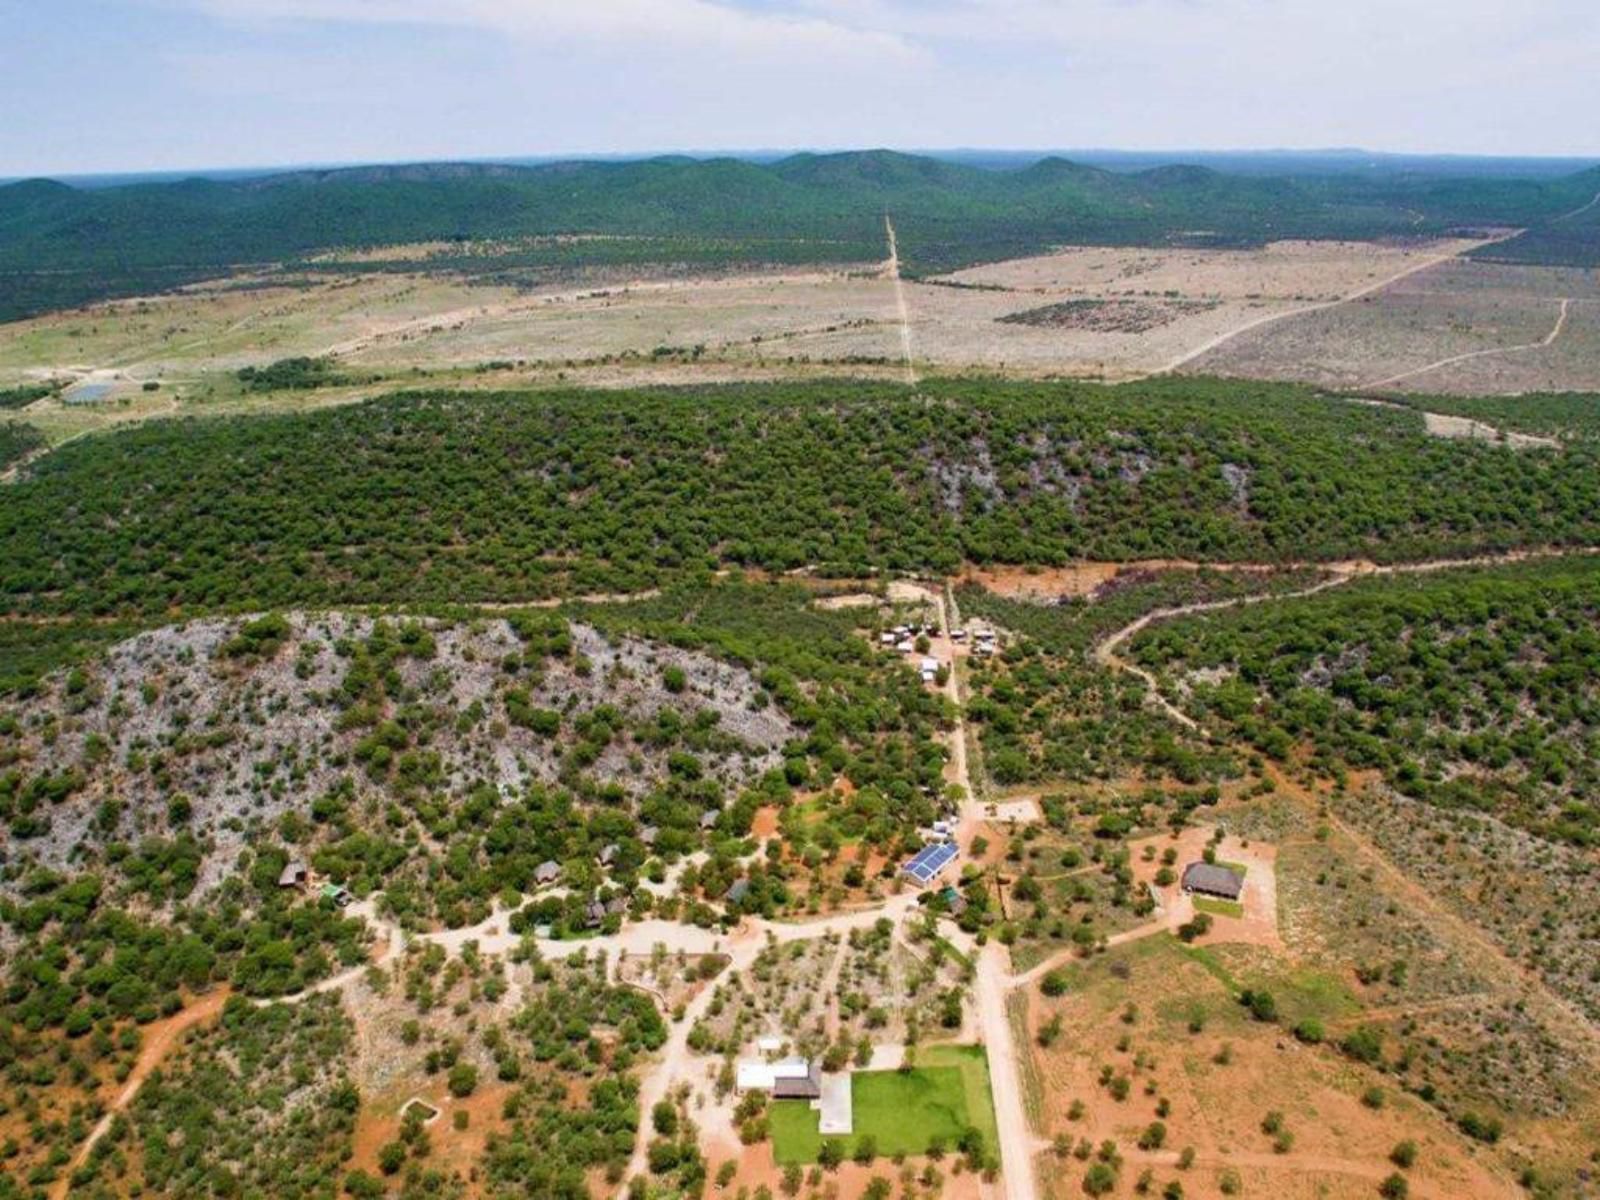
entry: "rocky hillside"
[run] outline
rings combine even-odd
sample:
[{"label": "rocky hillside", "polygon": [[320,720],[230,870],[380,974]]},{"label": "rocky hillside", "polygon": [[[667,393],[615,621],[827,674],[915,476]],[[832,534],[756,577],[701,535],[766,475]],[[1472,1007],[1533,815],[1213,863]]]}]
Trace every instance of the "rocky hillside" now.
[{"label": "rocky hillside", "polygon": [[545,789],[603,807],[624,830],[651,804],[658,824],[698,840],[702,815],[721,808],[725,797],[782,762],[778,751],[794,732],[748,672],[699,653],[601,633],[540,613],[461,623],[292,612],[247,619],[211,619],[150,631],[113,647],[98,662],[52,676],[31,696],[0,705],[0,803],[7,879],[18,880],[23,864],[63,871],[126,860],[130,845],[182,842],[193,878],[175,894],[212,890],[266,831],[308,850],[376,828],[425,854],[452,841],[459,805],[499,807]]}]

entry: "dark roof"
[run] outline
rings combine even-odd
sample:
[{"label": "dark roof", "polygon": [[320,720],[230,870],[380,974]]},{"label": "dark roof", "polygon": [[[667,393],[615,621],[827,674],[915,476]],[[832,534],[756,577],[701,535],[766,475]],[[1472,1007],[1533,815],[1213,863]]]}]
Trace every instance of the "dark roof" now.
[{"label": "dark roof", "polygon": [[1242,891],[1242,878],[1233,871],[1218,865],[1195,861],[1185,868],[1182,878],[1182,887],[1187,890],[1237,900]]},{"label": "dark roof", "polygon": [[737,904],[743,901],[750,891],[750,881],[745,878],[740,878],[733,883],[726,894],[726,898],[729,903]]},{"label": "dark roof", "polygon": [[808,1074],[803,1077],[779,1078],[775,1080],[771,1093],[772,1099],[800,1099],[811,1100],[821,1097],[821,1069],[819,1064],[813,1062],[809,1068]]},{"label": "dark roof", "polygon": [[305,881],[308,875],[308,869],[304,862],[296,860],[286,864],[278,879],[278,886],[283,887],[295,886]]}]

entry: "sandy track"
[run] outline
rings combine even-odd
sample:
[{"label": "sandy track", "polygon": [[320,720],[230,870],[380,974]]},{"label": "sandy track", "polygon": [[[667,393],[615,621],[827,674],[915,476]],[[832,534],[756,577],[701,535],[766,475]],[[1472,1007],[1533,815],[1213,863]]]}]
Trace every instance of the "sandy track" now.
[{"label": "sandy track", "polygon": [[142,1045],[134,1067],[123,1087],[50,1190],[51,1200],[61,1200],[70,1194],[72,1176],[87,1160],[94,1147],[108,1132],[116,1116],[128,1108],[149,1076],[175,1047],[184,1031],[220,1015],[230,994],[226,987],[222,987],[189,1005],[160,1025]]},{"label": "sandy track", "polygon": [[889,254],[885,269],[886,275],[892,280],[895,292],[905,368],[905,380],[908,385],[915,386],[918,380],[913,361],[912,344],[909,310],[904,284],[901,275],[896,233],[891,220],[886,212],[885,225]]},{"label": "sandy track", "polygon": [[[1036,1144],[1031,1132],[1022,1095],[1020,1061],[1005,1001],[1011,987],[1005,947],[993,940],[978,954],[974,993],[977,1027],[987,1055],[999,1140],[1003,1200],[1037,1200],[1038,1192],[1033,1163]],[[961,701],[957,656],[952,653],[946,686],[948,698],[957,705],[957,717],[951,734],[952,764],[965,796],[959,837],[967,845],[983,819],[983,805],[973,789],[966,749],[966,730]],[[950,633],[958,619],[951,589],[946,584],[937,598],[947,646]]]},{"label": "sandy track", "polygon": [[1153,610],[1107,636],[1094,647],[1093,656],[1102,666],[1134,675],[1148,684],[1148,701],[1186,729],[1208,736],[1195,720],[1162,696],[1155,675],[1116,654],[1117,648],[1153,624],[1187,616],[1276,601],[1305,598],[1364,577],[1422,574],[1476,567],[1507,565],[1519,562],[1552,558],[1590,556],[1600,553],[1600,546],[1512,551],[1505,554],[1379,565],[1364,560],[1325,564],[1331,576],[1309,587],[1288,592],[1259,594]]},{"label": "sandy track", "polygon": [[1366,389],[1381,389],[1447,367],[1469,361],[1548,348],[1558,340],[1566,327],[1572,302],[1570,298],[1563,298],[1560,302],[1557,320],[1551,331],[1543,338],[1537,341],[1506,347],[1489,348],[1451,356],[1362,386]]},{"label": "sandy track", "polygon": [[1335,300],[1300,307],[1259,317],[1219,334],[1170,362],[1154,374],[1170,374],[1248,332],[1294,317],[1308,315],[1340,307],[1366,297],[1422,272],[1458,258],[1466,252],[1506,240],[1515,234],[1508,234],[1503,237],[1486,239],[1456,247],[1413,264],[1395,274],[1362,287]]},{"label": "sandy track", "polygon": [[1600,191],[1591,200],[1578,208],[1553,219],[1550,224],[1557,224],[1578,217],[1600,205]]}]

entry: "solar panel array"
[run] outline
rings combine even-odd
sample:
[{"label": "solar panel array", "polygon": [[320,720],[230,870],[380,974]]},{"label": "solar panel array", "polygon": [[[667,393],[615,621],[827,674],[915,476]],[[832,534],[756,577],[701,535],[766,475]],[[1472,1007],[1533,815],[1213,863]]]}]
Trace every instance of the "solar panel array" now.
[{"label": "solar panel array", "polygon": [[925,847],[904,864],[902,870],[919,884],[926,885],[931,883],[947,865],[957,857],[958,849],[953,843],[937,843]]}]

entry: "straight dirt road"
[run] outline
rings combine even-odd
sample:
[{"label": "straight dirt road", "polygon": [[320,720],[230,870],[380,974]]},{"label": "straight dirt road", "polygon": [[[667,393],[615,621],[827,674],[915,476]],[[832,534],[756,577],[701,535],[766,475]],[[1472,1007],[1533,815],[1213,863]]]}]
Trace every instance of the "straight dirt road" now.
[{"label": "straight dirt road", "polygon": [[889,255],[884,272],[892,281],[894,287],[902,345],[906,384],[914,387],[918,381],[913,358],[909,308],[901,275],[896,232],[890,218],[886,212],[885,224]]},{"label": "straight dirt road", "polygon": [[[1033,1166],[1034,1144],[1022,1095],[1020,1062],[1007,1010],[1007,997],[1010,974],[1006,947],[992,940],[977,957],[974,993],[978,1031],[987,1054],[999,1141],[998,1149],[1004,1200],[1037,1200],[1038,1195]],[[957,714],[951,736],[952,762],[966,797],[960,826],[962,835],[968,838],[982,819],[982,803],[972,785],[966,748],[966,729],[961,701],[957,658],[953,654],[946,685]],[[940,617],[948,643],[956,619],[953,596],[947,585],[939,594]]]}]

